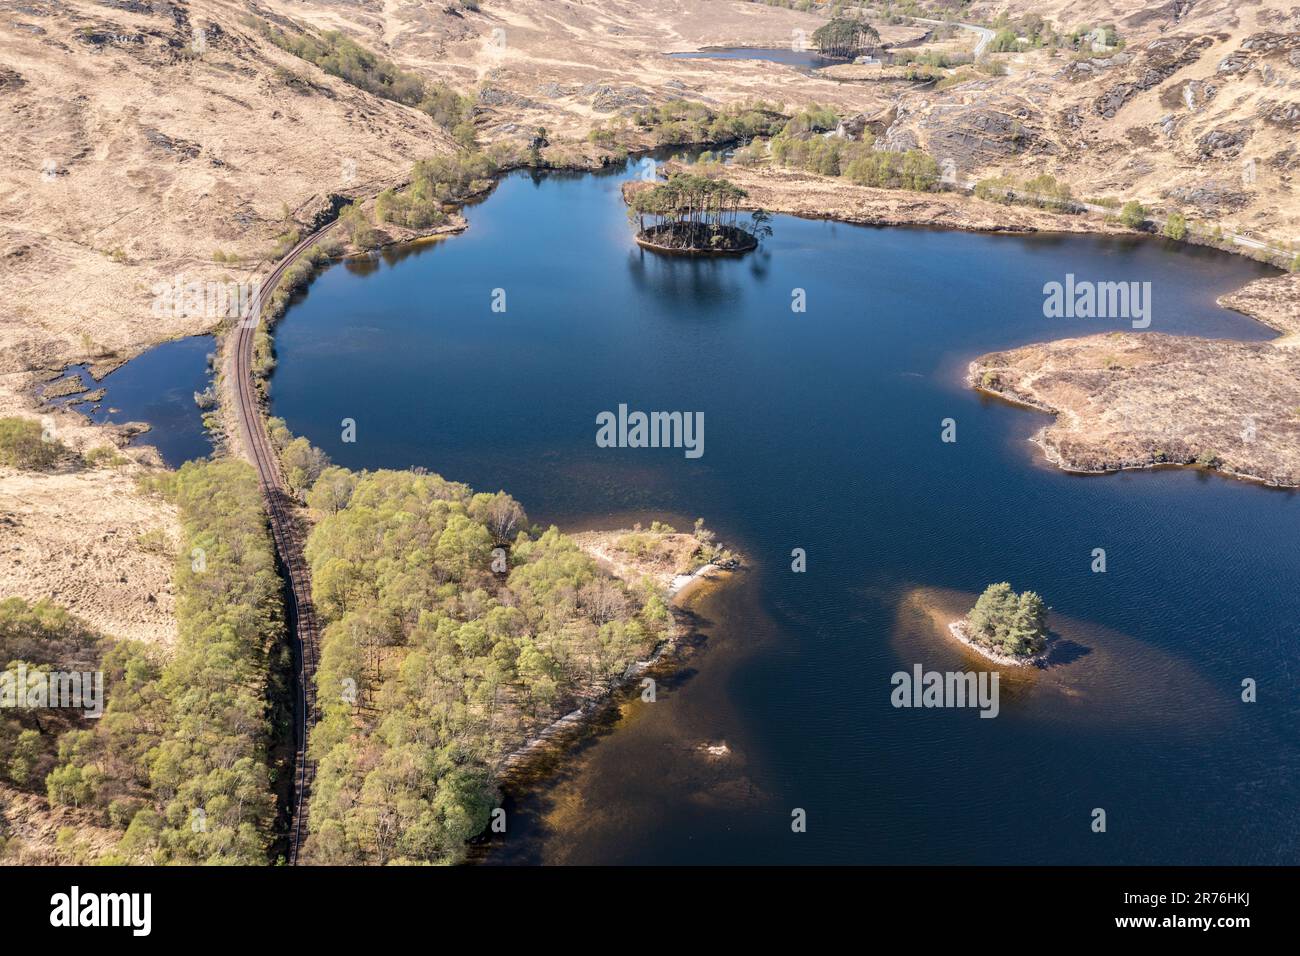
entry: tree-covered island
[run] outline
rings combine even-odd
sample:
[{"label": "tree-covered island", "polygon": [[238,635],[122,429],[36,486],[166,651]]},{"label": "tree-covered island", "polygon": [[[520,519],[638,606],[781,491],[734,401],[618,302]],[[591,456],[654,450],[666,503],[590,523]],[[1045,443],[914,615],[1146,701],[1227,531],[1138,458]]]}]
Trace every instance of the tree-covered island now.
[{"label": "tree-covered island", "polygon": [[638,225],[636,240],[642,247],[670,254],[689,255],[716,255],[739,254],[756,249],[761,238],[770,235],[769,216],[761,210],[753,212],[748,223],[742,226],[739,220],[740,206],[748,193],[725,179],[708,177],[687,173],[675,173],[665,182],[657,185],[632,184],[625,190],[630,216]]},{"label": "tree-covered island", "polygon": [[1017,594],[1007,582],[988,585],[966,618],[950,625],[951,632],[961,640],[983,654],[999,662],[1018,664],[1029,663],[1041,655],[1046,648],[1047,629],[1045,604],[1037,592],[1027,591]]}]

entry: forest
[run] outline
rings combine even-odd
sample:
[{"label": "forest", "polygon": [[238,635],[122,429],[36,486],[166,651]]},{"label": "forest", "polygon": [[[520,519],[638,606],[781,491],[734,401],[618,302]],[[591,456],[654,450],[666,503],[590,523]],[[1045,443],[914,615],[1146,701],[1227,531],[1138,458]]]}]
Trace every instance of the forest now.
[{"label": "forest", "polygon": [[318,766],[310,808],[308,854],[314,862],[334,864],[451,863],[463,859],[467,841],[484,830],[498,804],[496,773],[506,755],[580,700],[595,697],[669,634],[672,619],[658,590],[631,588],[601,570],[559,530],[532,528],[522,507],[505,493],[488,494],[418,471],[357,473],[329,466],[318,477],[306,497],[319,519],[306,547],[323,634],[317,685],[322,715],[311,736],[311,753]]},{"label": "forest", "polygon": [[[266,864],[276,840],[276,780],[286,773],[273,755],[278,737],[288,732],[288,650],[284,632],[281,588],[254,470],[244,462],[227,461],[187,463],[178,471],[145,480],[148,488],[178,505],[182,524],[182,543],[174,575],[178,636],[170,655],[143,643],[94,637],[61,609],[13,600],[0,604],[0,648],[6,657],[63,669],[92,662],[103,669],[107,708],[97,721],[44,711],[5,717],[0,744],[8,783],[35,792],[44,792],[52,805],[75,808],[118,836],[116,844],[97,863]],[[66,848],[73,861],[80,860],[74,838]]]},{"label": "forest", "polygon": [[[13,681],[23,664],[28,674],[40,671],[91,671],[100,669],[103,652],[99,637],[65,610],[43,600],[34,604],[13,596],[0,602],[0,661],[10,676],[11,685],[23,689],[23,685]],[[84,726],[90,720],[77,708],[28,709],[21,706],[6,706],[0,713],[0,779],[17,787],[37,791],[55,765],[58,738],[67,731]]]},{"label": "forest", "polygon": [[[484,830],[498,804],[497,773],[505,757],[565,711],[603,694],[633,661],[642,659],[672,631],[672,618],[662,592],[650,584],[630,586],[604,572],[565,534],[531,525],[523,508],[504,492],[487,495],[422,471],[355,473],[332,465],[309,445],[276,428],[277,445],[317,522],[306,549],[323,630],[318,685],[322,716],[310,739],[318,769],[310,808],[308,858],[321,863],[452,863],[464,859],[467,842]],[[138,642],[100,637],[55,605],[11,599],[0,604],[0,649],[9,667],[102,670],[108,707],[97,721],[76,710],[7,710],[0,724],[0,768],[6,786],[45,796],[98,828],[95,847],[70,827],[59,839],[64,861],[128,864],[267,864],[281,856],[291,752],[291,661],[283,621],[282,592],[254,471],[241,461],[189,462],[178,471],[145,479],[146,488],[179,506],[183,531],[175,575],[179,637],[171,652]],[[7,835],[0,818],[0,857]]]}]

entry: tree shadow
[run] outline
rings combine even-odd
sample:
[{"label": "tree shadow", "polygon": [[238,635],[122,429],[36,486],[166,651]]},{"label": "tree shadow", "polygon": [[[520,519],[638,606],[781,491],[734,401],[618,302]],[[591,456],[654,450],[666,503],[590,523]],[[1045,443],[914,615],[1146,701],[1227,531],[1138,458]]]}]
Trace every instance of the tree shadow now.
[{"label": "tree shadow", "polygon": [[1067,665],[1075,662],[1093,653],[1093,648],[1071,639],[1062,637],[1057,631],[1048,630],[1048,646],[1046,654],[1039,665],[1041,669],[1048,669]]}]

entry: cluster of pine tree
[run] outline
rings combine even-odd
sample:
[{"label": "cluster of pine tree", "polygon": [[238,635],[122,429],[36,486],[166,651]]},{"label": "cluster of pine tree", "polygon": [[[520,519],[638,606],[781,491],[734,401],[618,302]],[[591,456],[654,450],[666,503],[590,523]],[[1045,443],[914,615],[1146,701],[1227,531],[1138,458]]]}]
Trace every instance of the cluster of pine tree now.
[{"label": "cluster of pine tree", "polygon": [[1028,591],[1018,594],[1005,582],[989,585],[977,601],[968,618],[972,639],[1002,653],[1018,656],[1038,654],[1045,648],[1047,632],[1045,603],[1036,592]]}]

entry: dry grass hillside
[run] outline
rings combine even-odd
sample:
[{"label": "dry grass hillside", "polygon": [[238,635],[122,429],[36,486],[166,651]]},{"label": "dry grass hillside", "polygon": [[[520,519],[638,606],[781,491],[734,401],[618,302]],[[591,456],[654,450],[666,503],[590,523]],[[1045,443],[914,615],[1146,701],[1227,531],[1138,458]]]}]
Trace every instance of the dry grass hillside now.
[{"label": "dry grass hillside", "polygon": [[1276,342],[1234,342],[1158,334],[1135,335],[1120,332],[1063,340],[982,356],[970,365],[970,383],[985,391],[1056,414],[1056,420],[1034,436],[1049,460],[1067,470],[1087,473],[1177,464],[1194,465],[1289,488],[1300,484],[1300,349]]},{"label": "dry grass hillside", "polygon": [[[123,442],[130,430],[93,428],[77,413],[37,408],[36,386],[71,363],[89,362],[104,371],[163,339],[210,330],[218,317],[158,314],[152,307],[155,282],[248,280],[264,268],[278,235],[308,225],[334,192],[364,195],[408,171],[414,159],[453,148],[448,135],[422,112],[371,96],[276,48],[245,23],[246,4],[216,0],[93,3],[76,0],[6,2],[0,26],[0,336],[0,414],[40,415],[74,451]],[[135,493],[133,479],[142,466],[132,463],[114,468],[52,474],[0,472],[0,596],[51,597],[105,633],[170,643],[175,629],[170,596],[171,555],[148,543],[176,538],[176,515]],[[143,448],[129,453],[147,466],[153,457]]]},{"label": "dry grass hillside", "polygon": [[[343,198],[368,198],[405,176],[414,161],[460,148],[429,114],[364,91],[273,44],[264,29],[339,31],[426,82],[445,82],[470,99],[478,141],[526,144],[544,126],[553,162],[593,161],[586,133],[632,109],[680,98],[717,105],[762,99],[794,109],[816,103],[865,118],[885,149],[923,148],[967,179],[1052,173],[1082,198],[1140,199],[1158,213],[1184,212],[1198,230],[1222,229],[1283,249],[1300,242],[1300,206],[1293,185],[1300,159],[1300,6],[1287,0],[978,0],[924,5],[977,23],[1037,13],[1063,28],[1114,23],[1124,46],[1089,58],[1040,50],[996,54],[1007,76],[961,67],[936,86],[850,65],[816,76],[769,62],[670,58],[709,46],[781,46],[813,33],[825,16],[734,0],[0,0],[0,416],[42,417],[72,453],[51,473],[0,469],[0,597],[50,598],[105,635],[171,644],[176,628],[171,572],[179,530],[176,509],[140,494],[135,479],[159,464],[146,447],[92,468],[79,455],[102,446],[124,446],[134,428],[93,426],[75,412],[40,407],[37,388],[72,363],[106,371],[162,340],[214,329],[219,316],[159,313],[152,306],[157,283],[252,281],[286,248],[286,235],[309,230]],[[971,366],[972,385],[1058,413],[1038,439],[1055,462],[1086,471],[1188,461],[1281,484],[1300,484],[1300,283],[1269,278],[1223,300],[1290,335],[1270,343],[1233,344],[1160,336],[1097,336],[986,355]],[[733,174],[768,209],[880,223],[920,223],[972,229],[1117,229],[1095,217],[1068,216],[945,194],[869,189],[834,178],[758,165]],[[0,851],[18,863],[94,859],[111,839],[84,815],[0,786]],[[630,547],[636,535],[582,537],[588,550],[624,572],[639,559],[664,582],[689,565],[695,541],[680,534],[658,552]],[[873,17],[888,44],[916,44],[932,28]],[[946,31],[930,49],[963,56],[976,42],[970,31]]]},{"label": "dry grass hillside", "polygon": [[[213,0],[179,3],[131,0],[109,3],[34,0],[7,4],[0,68],[0,261],[0,295],[8,305],[0,326],[0,409],[21,406],[29,371],[76,361],[117,361],[160,339],[202,331],[203,319],[158,317],[150,312],[152,284],[182,275],[208,280],[247,277],[293,220],[307,222],[329,192],[361,191],[406,172],[415,158],[449,148],[447,136],[423,113],[364,93],[273,46],[242,22],[245,4]],[[217,250],[235,256],[235,264],[213,262]]]},{"label": "dry grass hillside", "polygon": [[1049,2],[975,3],[971,13],[992,16],[1005,8],[1014,16],[1035,13],[1068,30],[1081,25],[1115,24],[1124,46],[1083,59],[1042,51],[1000,55],[1012,71],[1005,77],[984,77],[934,95],[912,93],[900,100],[898,136],[912,135],[938,157],[953,156],[963,174],[975,176],[1002,171],[1031,175],[1049,171],[1073,186],[1076,196],[1136,198],[1161,212],[1180,211],[1196,222],[1279,244],[1300,243],[1300,204],[1295,181],[1300,162],[1300,5],[1277,0],[1247,4],[1231,0],[1191,0],[1187,2]]},{"label": "dry grass hillside", "polygon": [[[626,108],[679,97],[716,104],[756,98],[793,104],[819,101],[859,110],[864,100],[882,107],[888,102],[874,91],[800,73],[770,62],[671,58],[665,53],[694,51],[713,46],[789,47],[825,22],[825,16],[736,0],[484,0],[474,12],[452,2],[416,4],[385,0],[363,5],[266,0],[268,7],[322,29],[342,29],[367,44],[384,47],[398,62],[423,70],[477,95],[480,125],[489,136],[508,136],[540,125],[563,136],[583,137],[592,125]],[[912,24],[881,27],[883,40],[897,42],[922,36],[925,30]]]},{"label": "dry grass hillside", "polygon": [[[823,23],[823,16],[735,0],[488,0],[479,4],[199,0],[26,0],[8,3],[0,65],[0,107],[6,134],[0,142],[0,291],[9,307],[0,324],[0,409],[23,406],[29,372],[77,360],[118,361],[159,338],[201,331],[202,320],[153,316],[148,308],[152,283],[182,274],[217,279],[250,275],[292,221],[307,223],[333,193],[364,194],[401,175],[421,156],[454,148],[445,132],[419,111],[370,95],[273,46],[246,19],[342,31],[405,68],[448,82],[475,99],[475,123],[484,139],[520,138],[545,125],[554,140],[580,140],[592,125],[633,107],[677,96],[715,102],[765,98],[795,105],[814,101],[888,120],[884,141],[899,149],[915,143],[956,164],[962,177],[1054,172],[1082,196],[1138,197],[1159,210],[1183,210],[1198,223],[1284,243],[1300,237],[1300,208],[1293,190],[1300,112],[1300,7],[1274,2],[1009,3],[1012,16],[1033,11],[1061,25],[1114,22],[1125,45],[1114,54],[1085,60],[1044,51],[1002,55],[1010,76],[973,76],[941,91],[898,83],[839,83],[766,62],[671,59],[662,54],[725,44],[786,45]],[[925,28],[879,23],[887,41],[915,40]],[[974,3],[963,16],[991,16],[1005,5]],[[214,263],[218,249],[236,261]]]}]

